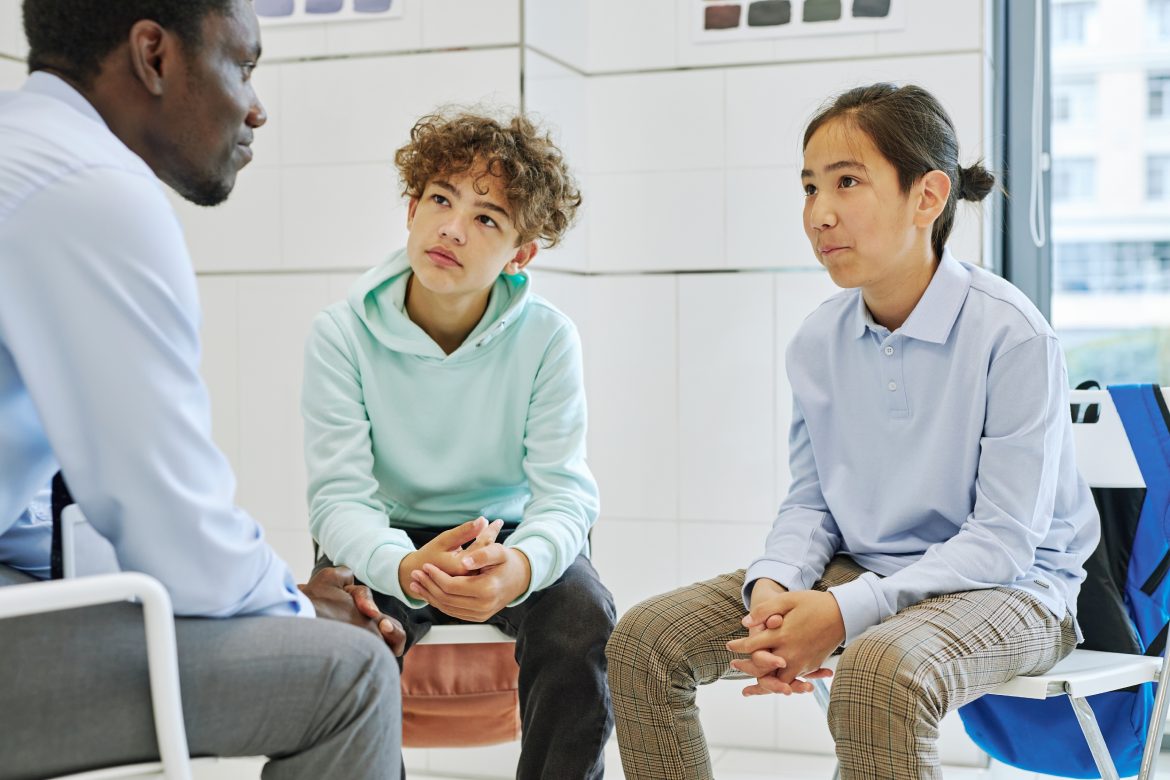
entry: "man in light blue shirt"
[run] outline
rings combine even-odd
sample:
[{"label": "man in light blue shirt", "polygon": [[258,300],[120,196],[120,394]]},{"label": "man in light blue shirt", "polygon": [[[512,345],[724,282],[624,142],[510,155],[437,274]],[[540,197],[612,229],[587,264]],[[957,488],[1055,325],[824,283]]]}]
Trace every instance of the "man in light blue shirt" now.
[{"label": "man in light blue shirt", "polygon": [[[211,206],[227,198],[239,170],[251,159],[250,139],[267,118],[249,80],[260,54],[259,27],[247,0],[144,0],[122,3],[26,0],[24,10],[31,76],[20,92],[0,93],[0,586],[47,576],[50,529],[45,486],[59,469],[92,527],[109,543],[121,569],[149,573],[168,588],[178,620],[179,661],[190,746],[195,755],[275,755],[266,778],[381,777],[398,772],[397,668],[387,643],[400,653],[404,635],[344,570],[327,570],[300,588],[252,518],[234,505],[235,482],[228,462],[211,440],[208,396],[198,372],[200,315],[194,276],[182,233],[159,179],[193,202]],[[7,620],[0,655],[6,681],[0,690],[0,777],[53,775],[145,759],[157,751],[149,718],[109,719],[107,712],[149,712],[140,620],[132,608],[120,606]]]}]

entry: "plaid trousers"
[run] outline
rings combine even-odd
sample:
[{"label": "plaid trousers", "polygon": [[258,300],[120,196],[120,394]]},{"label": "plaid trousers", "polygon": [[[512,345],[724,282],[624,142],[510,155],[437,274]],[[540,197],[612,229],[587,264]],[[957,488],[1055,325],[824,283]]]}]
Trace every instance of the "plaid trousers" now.
[{"label": "plaid trousers", "polygon": [[[1003,587],[937,596],[912,605],[863,633],[844,649],[832,681],[828,721],[835,743],[843,780],[894,778],[901,780],[942,777],[937,749],[938,724],[945,713],[970,702],[1013,676],[1046,672],[1076,646],[1075,626],[1070,615],[1060,620],[1027,593]],[[638,780],[704,780],[714,777],[696,703],[696,686],[729,677],[744,677],[728,666],[734,656],[724,643],[747,633],[740,623],[745,611],[741,597],[744,569],[645,600],[624,614],[608,644],[609,674],[621,757],[626,777]],[[814,587],[820,591],[858,578],[865,570],[846,556],[836,556]]]}]

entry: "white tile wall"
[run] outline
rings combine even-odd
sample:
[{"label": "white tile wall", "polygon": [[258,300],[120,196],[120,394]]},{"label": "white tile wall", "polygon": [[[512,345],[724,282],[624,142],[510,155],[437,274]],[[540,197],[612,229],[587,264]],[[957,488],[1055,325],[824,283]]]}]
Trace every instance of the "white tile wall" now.
[{"label": "white tile wall", "polygon": [[520,39],[520,23],[521,19],[520,0],[421,0],[423,15],[423,48],[432,49],[473,46],[517,44]]},{"label": "white tile wall", "polygon": [[[706,169],[721,169],[723,165],[724,123],[724,74],[716,69],[596,77],[589,79],[588,136],[590,173],[617,173]],[[544,107],[533,104],[539,111]]]},{"label": "white tile wall", "polygon": [[361,268],[373,266],[404,245],[406,240],[406,202],[401,198],[396,169],[386,163],[287,166],[281,173],[282,184],[279,201],[283,219],[284,266],[288,268],[321,269],[330,268]]},{"label": "white tile wall", "polygon": [[679,519],[711,521],[718,528],[720,521],[770,523],[775,511],[774,501],[777,467],[770,432],[774,429],[775,369],[774,288],[767,273],[686,275],[679,278],[678,301],[679,331]]},{"label": "white tile wall", "polygon": [[281,266],[285,238],[281,230],[281,170],[270,166],[249,166],[240,172],[234,189],[228,200],[216,207],[201,207],[184,200],[171,190],[166,189],[182,223],[193,262],[197,271],[250,271],[276,269]]},{"label": "white tile wall", "polygon": [[520,38],[520,0],[404,0],[402,17],[381,20],[339,21],[287,26],[264,26],[263,36],[266,59],[285,60],[418,51],[428,49],[517,44]]},{"label": "white tile wall", "polygon": [[587,391],[590,405],[590,430],[588,440],[591,464],[603,495],[603,513],[617,517],[673,520],[677,517],[678,474],[676,282],[672,276],[604,276],[591,279],[589,294],[590,311],[584,349]]},{"label": "white tile wall", "polygon": [[931,0],[907,0],[905,28],[888,32],[838,35],[825,34],[727,43],[694,42],[692,33],[695,4],[689,0],[656,0],[634,4],[613,0],[574,4],[576,10],[568,12],[559,0],[526,0],[527,41],[531,45],[589,74],[622,71],[789,61],[807,61],[951,51],[976,51],[983,47],[985,6],[982,0],[956,0],[947,4]]},{"label": "white tile wall", "polygon": [[7,90],[19,88],[26,78],[26,69],[24,65],[16,60],[12,60],[0,57],[0,90]]},{"label": "white tile wall", "polygon": [[303,454],[303,431],[299,406],[303,367],[303,346],[313,316],[333,300],[328,276],[315,275],[251,275],[238,278],[240,451],[238,473],[240,478],[239,503],[261,521],[269,532],[307,530],[306,490]]},{"label": "white tile wall", "polygon": [[395,150],[408,140],[409,130],[418,117],[446,103],[473,104],[513,108],[519,104],[519,54],[516,48],[462,51],[290,63],[281,67],[282,141],[283,162],[289,165],[391,161]]},{"label": "white tile wall", "polygon": [[606,515],[603,502],[603,514],[593,529],[591,559],[601,579],[613,595],[619,615],[646,598],[669,591],[684,583],[678,574],[679,546],[679,525],[671,521],[657,521],[617,518]]},{"label": "white tile wall", "polygon": [[802,214],[804,199],[799,176],[799,167],[795,165],[768,166],[761,165],[741,168],[727,168],[725,172],[726,188],[726,235],[725,239],[727,266],[737,268],[787,268],[816,266],[817,262],[803,230]]},{"label": "white tile wall", "polygon": [[21,7],[19,0],[0,0],[0,55],[22,60],[27,56],[28,47],[23,34]]},{"label": "white tile wall", "polygon": [[943,55],[750,67],[727,70],[727,165],[732,168],[765,165],[796,165],[800,163],[802,133],[807,121],[829,97],[848,88],[881,80],[918,83],[936,95],[950,114],[956,125],[963,157],[972,161],[982,155],[983,60],[979,53]]},{"label": "white tile wall", "polygon": [[723,210],[723,173],[712,169],[645,173],[593,174],[587,178],[589,205],[586,220],[589,271],[616,272],[720,269],[725,268]]},{"label": "white tile wall", "polygon": [[588,3],[564,2],[560,0],[524,0],[525,43],[532,48],[582,72],[589,72],[588,51],[590,12]]}]

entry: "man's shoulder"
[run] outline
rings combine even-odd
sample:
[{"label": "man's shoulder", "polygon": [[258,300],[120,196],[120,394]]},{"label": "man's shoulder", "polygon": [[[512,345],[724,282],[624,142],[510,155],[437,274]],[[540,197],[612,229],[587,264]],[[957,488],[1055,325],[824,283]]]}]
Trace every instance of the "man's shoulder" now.
[{"label": "man's shoulder", "polygon": [[7,213],[33,193],[78,173],[128,173],[155,182],[148,166],[101,123],[83,115],[64,103],[42,95],[19,92],[0,93],[0,215]]}]

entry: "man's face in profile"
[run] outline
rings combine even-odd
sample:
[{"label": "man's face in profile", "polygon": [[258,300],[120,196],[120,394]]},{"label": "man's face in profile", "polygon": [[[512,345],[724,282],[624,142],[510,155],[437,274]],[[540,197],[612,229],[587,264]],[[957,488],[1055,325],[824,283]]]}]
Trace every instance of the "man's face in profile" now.
[{"label": "man's face in profile", "polygon": [[265,123],[267,116],[252,86],[251,77],[260,55],[260,33],[257,19],[249,0],[234,0],[229,14],[209,13],[202,22],[202,38],[197,47],[187,47],[181,65],[186,71],[173,100],[168,100],[163,120],[165,136],[160,139],[168,145],[168,181],[182,197],[199,205],[210,206],[222,203],[233,189],[238,171],[252,159],[251,144],[254,130]]}]

